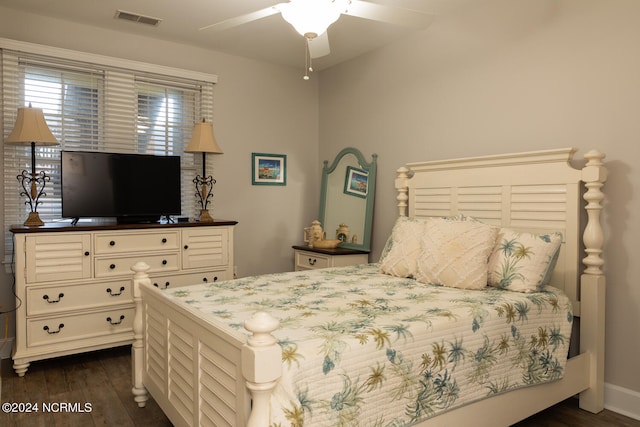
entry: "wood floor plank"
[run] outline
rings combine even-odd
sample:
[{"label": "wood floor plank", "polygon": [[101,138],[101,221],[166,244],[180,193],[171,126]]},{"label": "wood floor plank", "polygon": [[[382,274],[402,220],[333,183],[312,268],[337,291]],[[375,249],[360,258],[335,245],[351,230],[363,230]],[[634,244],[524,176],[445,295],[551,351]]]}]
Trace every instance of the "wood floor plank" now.
[{"label": "wood floor plank", "polygon": [[84,362],[87,369],[86,384],[87,397],[88,401],[92,403],[92,416],[96,425],[115,426],[127,427],[135,425],[127,413],[110,381],[110,363],[106,371],[100,358],[89,358]]},{"label": "wood floor plank", "polygon": [[[59,413],[53,417],[55,427],[81,427],[94,425],[94,421],[91,413],[87,409],[83,407],[84,412]],[[86,396],[82,390],[76,390],[50,395],[50,402],[65,402],[82,404],[86,403]]]},{"label": "wood floor plank", "polygon": [[111,357],[102,359],[104,367],[109,371],[109,379],[113,388],[117,393],[121,403],[136,426],[165,427],[171,427],[171,424],[155,401],[151,399],[144,408],[140,408],[134,400],[131,391],[132,385],[131,381],[132,377],[131,366],[131,353],[129,347],[122,347],[111,352]]},{"label": "wood floor plank", "polygon": [[[130,346],[36,362],[31,365],[25,377],[18,377],[13,370],[9,359],[2,360],[2,402],[27,402],[39,399],[43,402],[73,402],[90,403],[93,410],[89,413],[70,413],[0,414],[0,427],[125,427],[129,426],[144,427],[171,427],[171,424],[153,399],[149,400],[145,408],[138,408],[131,393],[131,371]],[[512,427],[640,427],[640,421],[606,410],[596,415],[579,409],[577,399],[569,399],[518,423]]]}]

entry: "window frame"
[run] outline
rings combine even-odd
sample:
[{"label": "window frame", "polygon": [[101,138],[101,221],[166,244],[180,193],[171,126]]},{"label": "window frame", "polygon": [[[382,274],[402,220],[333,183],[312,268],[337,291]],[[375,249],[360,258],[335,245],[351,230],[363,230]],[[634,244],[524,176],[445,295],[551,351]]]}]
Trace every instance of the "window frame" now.
[{"label": "window frame", "polygon": [[[138,111],[140,100],[136,87],[164,88],[165,93],[172,91],[179,97],[181,93],[190,93],[193,99],[184,102],[193,102],[193,114],[187,112],[181,122],[174,121],[169,126],[170,130],[178,122],[176,141],[181,140],[168,155],[180,155],[183,174],[183,215],[194,216],[196,210],[195,193],[191,181],[201,166],[201,157],[182,151],[187,144],[193,124],[186,126],[187,121],[195,123],[203,118],[212,121],[213,111],[213,88],[218,79],[216,75],[174,68],[16,41],[0,38],[0,71],[2,79],[2,134],[5,139],[11,131],[17,115],[17,108],[24,106],[26,99],[22,87],[20,60],[26,58],[30,61],[42,61],[42,67],[52,67],[57,64],[62,68],[94,69],[104,74],[102,83],[104,92],[97,96],[102,98],[97,101],[99,112],[96,141],[92,141],[94,146],[86,145],[65,147],[64,138],[58,147],[36,147],[36,161],[40,166],[45,158],[50,160],[52,170],[60,165],[60,149],[75,149],[116,152],[143,152],[138,145]],[[4,171],[4,189],[5,263],[12,252],[12,236],[9,230],[11,225],[20,223],[27,217],[19,218],[21,209],[17,206],[25,200],[16,189],[20,186],[16,177],[22,170],[10,170],[16,166],[15,160],[28,156],[30,165],[30,147],[5,145],[2,151]],[[45,222],[61,221],[60,194],[55,191],[48,195],[55,187],[48,183],[47,195],[38,209]],[[124,107],[118,106],[110,96],[110,90],[124,92],[120,96],[129,96],[129,102]],[[46,207],[52,202],[57,203],[58,218],[52,218],[52,210]],[[123,113],[129,114],[129,109],[133,117],[128,123],[121,124]],[[61,136],[54,124],[49,127],[60,141]],[[162,139],[162,134],[158,133],[149,139]],[[120,115],[120,120],[114,120],[112,115]]]}]

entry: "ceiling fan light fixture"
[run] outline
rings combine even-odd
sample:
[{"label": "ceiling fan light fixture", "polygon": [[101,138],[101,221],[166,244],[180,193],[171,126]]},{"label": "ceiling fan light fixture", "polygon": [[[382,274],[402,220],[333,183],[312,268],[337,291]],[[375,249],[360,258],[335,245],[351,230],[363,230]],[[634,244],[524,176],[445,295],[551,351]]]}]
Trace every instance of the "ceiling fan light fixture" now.
[{"label": "ceiling fan light fixture", "polygon": [[341,14],[347,11],[351,0],[290,0],[290,3],[281,3],[278,7],[283,17],[288,23],[292,25],[297,32],[307,38],[314,38],[326,32],[329,26],[339,19]]}]

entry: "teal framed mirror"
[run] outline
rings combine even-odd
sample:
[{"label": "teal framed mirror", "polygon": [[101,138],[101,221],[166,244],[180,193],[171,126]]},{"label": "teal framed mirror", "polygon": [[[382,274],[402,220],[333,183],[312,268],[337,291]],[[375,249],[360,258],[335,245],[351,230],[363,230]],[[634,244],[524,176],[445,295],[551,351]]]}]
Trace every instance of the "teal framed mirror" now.
[{"label": "teal framed mirror", "polygon": [[366,251],[370,251],[376,179],[377,159],[377,154],[372,154],[372,162],[367,162],[362,154],[357,148],[348,147],[339,152],[331,164],[326,159],[323,164],[319,218],[327,239],[341,239],[340,247]]}]

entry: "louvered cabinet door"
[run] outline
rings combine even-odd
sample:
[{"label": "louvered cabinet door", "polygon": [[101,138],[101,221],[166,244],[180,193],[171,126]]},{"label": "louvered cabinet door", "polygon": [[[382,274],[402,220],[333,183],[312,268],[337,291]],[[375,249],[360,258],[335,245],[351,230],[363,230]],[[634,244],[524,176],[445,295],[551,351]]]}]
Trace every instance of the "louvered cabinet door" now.
[{"label": "louvered cabinet door", "polygon": [[182,257],[183,267],[185,270],[198,268],[218,268],[225,269],[230,266],[230,257],[231,255],[229,242],[230,240],[231,228],[221,227],[214,227],[206,229],[202,228],[185,229],[182,233]]},{"label": "louvered cabinet door", "polygon": [[31,283],[77,279],[91,278],[91,235],[87,233],[53,233],[46,235],[34,235],[26,236],[25,246],[27,261],[25,268],[26,282]]}]

